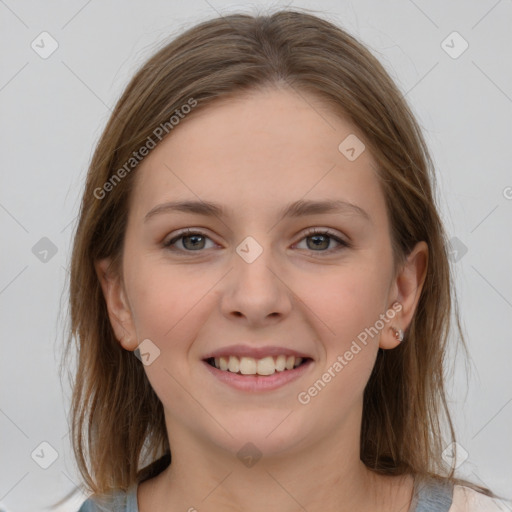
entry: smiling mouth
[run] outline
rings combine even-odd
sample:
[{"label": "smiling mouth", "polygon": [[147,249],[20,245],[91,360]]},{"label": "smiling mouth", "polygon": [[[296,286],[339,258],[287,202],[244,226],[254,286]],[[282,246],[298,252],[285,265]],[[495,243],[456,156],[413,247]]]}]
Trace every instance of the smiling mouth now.
[{"label": "smiling mouth", "polygon": [[234,356],[214,358],[209,358],[204,360],[213,367],[219,370],[240,375],[250,375],[269,376],[281,372],[286,372],[298,368],[312,359],[292,356],[280,355],[278,356],[268,356],[261,359],[257,359],[250,357],[240,357]]}]

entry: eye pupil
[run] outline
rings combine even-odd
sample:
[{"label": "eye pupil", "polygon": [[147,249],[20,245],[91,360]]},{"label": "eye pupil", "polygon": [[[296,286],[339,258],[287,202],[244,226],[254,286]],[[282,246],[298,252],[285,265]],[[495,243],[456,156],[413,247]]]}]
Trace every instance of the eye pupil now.
[{"label": "eye pupil", "polygon": [[[198,244],[193,242],[191,247],[187,247],[186,241],[192,239],[194,239],[197,243],[197,239],[203,239],[203,244],[204,242],[204,237],[201,235],[186,235],[182,237],[183,239],[183,245],[188,249],[192,248],[193,249],[198,249]],[[203,248],[201,247],[199,247],[199,248]]]},{"label": "eye pupil", "polygon": [[[314,240],[314,247],[318,248],[319,247],[325,248],[325,243],[327,240],[327,248],[329,244],[328,236],[327,238],[325,235],[317,234],[318,235],[313,235],[310,237],[309,238],[313,240]],[[322,242],[324,242],[324,244],[322,247]],[[323,239],[324,240],[319,240],[319,239]]]}]

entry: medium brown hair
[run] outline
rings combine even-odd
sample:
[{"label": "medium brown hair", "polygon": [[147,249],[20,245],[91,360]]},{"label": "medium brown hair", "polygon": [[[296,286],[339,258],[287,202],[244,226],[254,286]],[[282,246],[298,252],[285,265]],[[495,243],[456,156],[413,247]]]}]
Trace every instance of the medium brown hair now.
[{"label": "medium brown hair", "polygon": [[[375,365],[364,394],[360,457],[367,467],[380,474],[443,478],[494,496],[490,490],[454,477],[454,469],[443,462],[442,451],[456,439],[445,396],[445,359],[451,314],[455,316],[460,345],[467,351],[460,323],[447,249],[447,238],[436,207],[434,167],[420,129],[403,95],[380,63],[367,48],[341,28],[313,14],[287,10],[264,15],[231,14],[197,24],[163,47],[138,70],[118,101],[98,143],[89,168],[72,253],[70,276],[70,331],[64,358],[65,362],[72,351],[77,357],[72,396],[70,430],[75,458],[87,489],[101,497],[117,489],[125,489],[158,473],[172,460],[161,402],[150,385],[141,362],[116,341],[94,264],[97,260],[108,257],[119,263],[136,169],[124,174],[100,200],[96,191],[103,187],[153,135],[156,128],[169,121],[174,112],[192,98],[198,103],[189,116],[222,98],[269,87],[288,87],[299,93],[316,95],[359,128],[367,147],[378,164],[378,175],[388,210],[396,271],[419,240],[428,243],[429,252],[427,274],[415,314],[405,334],[405,341],[392,351],[379,349]],[[443,432],[443,419],[449,432]]]}]

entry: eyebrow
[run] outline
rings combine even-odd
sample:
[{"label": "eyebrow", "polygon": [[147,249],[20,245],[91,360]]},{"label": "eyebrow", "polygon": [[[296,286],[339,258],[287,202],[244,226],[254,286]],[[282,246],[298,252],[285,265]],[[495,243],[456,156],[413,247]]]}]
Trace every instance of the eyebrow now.
[{"label": "eyebrow", "polygon": [[[303,200],[299,200],[286,206],[280,213],[281,220],[287,217],[300,217],[309,215],[329,213],[336,213],[348,215],[358,215],[371,222],[371,218],[367,212],[358,206],[352,203],[340,200],[327,200],[321,201]],[[159,214],[174,212],[184,212],[207,216],[225,217],[226,215],[224,208],[218,204],[206,201],[184,200],[182,201],[172,201],[157,205],[153,208],[145,215],[144,222]]]}]

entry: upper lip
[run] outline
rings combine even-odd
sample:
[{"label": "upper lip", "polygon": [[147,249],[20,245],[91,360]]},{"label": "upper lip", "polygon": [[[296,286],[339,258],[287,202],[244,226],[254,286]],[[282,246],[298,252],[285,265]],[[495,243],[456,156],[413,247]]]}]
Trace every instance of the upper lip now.
[{"label": "upper lip", "polygon": [[250,357],[256,359],[261,359],[267,356],[276,356],[280,355],[291,356],[306,358],[312,358],[309,355],[299,351],[288,348],[276,346],[253,347],[245,345],[233,345],[221,348],[211,352],[204,357],[204,359],[216,358],[234,356],[239,357]]}]

